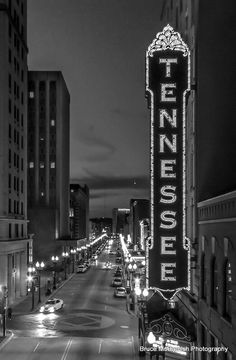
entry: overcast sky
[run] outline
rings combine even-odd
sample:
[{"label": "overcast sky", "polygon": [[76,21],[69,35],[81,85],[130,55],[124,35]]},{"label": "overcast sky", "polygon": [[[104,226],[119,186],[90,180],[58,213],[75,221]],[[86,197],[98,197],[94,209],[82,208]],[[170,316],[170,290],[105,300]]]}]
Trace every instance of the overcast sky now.
[{"label": "overcast sky", "polygon": [[70,171],[71,181],[82,185],[87,184],[90,189],[90,217],[99,216],[111,216],[112,207],[129,207],[130,198],[149,198],[149,113],[145,96],[145,51],[160,29],[159,21],[162,0],[28,0],[28,41],[29,53],[28,60],[29,70],[62,70],[71,97],[70,140]]}]

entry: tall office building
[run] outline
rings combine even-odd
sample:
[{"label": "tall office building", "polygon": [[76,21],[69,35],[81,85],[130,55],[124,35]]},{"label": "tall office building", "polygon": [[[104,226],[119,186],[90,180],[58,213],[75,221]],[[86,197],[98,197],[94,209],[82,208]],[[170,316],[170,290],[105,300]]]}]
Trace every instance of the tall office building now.
[{"label": "tall office building", "polygon": [[0,53],[0,284],[8,287],[9,304],[16,298],[26,294],[27,263],[31,260],[32,242],[28,237],[27,232],[27,187],[26,183],[27,179],[27,55],[28,51],[27,46],[26,28],[27,16],[27,5],[26,1],[18,0],[6,1],[0,0]]},{"label": "tall office building", "polygon": [[[187,234],[191,241],[192,255],[194,261],[191,265],[191,289],[189,293],[179,293],[179,315],[187,325],[193,324],[197,346],[221,346],[228,347],[228,352],[219,354],[219,359],[234,359],[236,355],[235,337],[236,325],[236,290],[234,285],[236,276],[235,246],[236,228],[235,212],[236,196],[236,174],[235,165],[236,149],[235,144],[236,136],[234,95],[236,90],[235,73],[235,59],[232,53],[232,43],[236,36],[236,31],[234,19],[235,9],[235,1],[230,0],[226,3],[219,0],[191,0],[168,0],[163,2],[161,18],[162,27],[169,23],[176,31],[180,32],[183,39],[189,46],[191,54],[191,90],[187,100],[186,118],[187,130],[187,174]],[[191,355],[193,359],[207,359],[207,354],[203,352]]]},{"label": "tall office building", "polygon": [[130,213],[130,209],[122,208],[113,208],[112,211],[112,230],[113,234],[122,234],[125,236],[127,236],[129,232],[128,218]]},{"label": "tall office building", "polygon": [[89,189],[86,184],[83,187],[78,184],[71,184],[70,187],[70,229],[71,239],[75,240],[84,239],[89,240]]},{"label": "tall office building", "polygon": [[34,234],[34,252],[35,260],[46,259],[57,252],[61,251],[60,244],[65,245],[62,240],[69,239],[69,169],[69,114],[70,96],[65,82],[61,72],[57,71],[30,71],[28,75],[28,201],[29,231]]},{"label": "tall office building", "polygon": [[130,230],[131,242],[135,248],[144,250],[144,244],[141,245],[141,231],[140,222],[145,219],[149,219],[150,217],[150,204],[149,200],[145,199],[131,199],[130,202],[130,211],[129,222]]}]

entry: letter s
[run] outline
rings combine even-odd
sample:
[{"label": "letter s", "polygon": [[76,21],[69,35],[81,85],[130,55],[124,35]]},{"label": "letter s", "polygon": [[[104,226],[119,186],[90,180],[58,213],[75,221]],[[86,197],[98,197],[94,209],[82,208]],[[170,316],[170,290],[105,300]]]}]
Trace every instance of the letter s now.
[{"label": "letter s", "polygon": [[177,197],[175,193],[176,187],[177,186],[165,185],[167,186],[162,186],[160,191],[163,196],[167,198],[168,199],[161,197],[160,202],[165,203],[174,203],[176,201]]},{"label": "letter s", "polygon": [[[163,224],[161,221],[161,223],[160,227],[163,228],[168,229],[175,228],[177,224],[177,222],[174,218],[176,214],[176,212],[172,211],[163,211],[160,216],[162,221],[163,221],[168,223],[170,224]],[[170,217],[168,216],[169,214],[170,216]]]}]

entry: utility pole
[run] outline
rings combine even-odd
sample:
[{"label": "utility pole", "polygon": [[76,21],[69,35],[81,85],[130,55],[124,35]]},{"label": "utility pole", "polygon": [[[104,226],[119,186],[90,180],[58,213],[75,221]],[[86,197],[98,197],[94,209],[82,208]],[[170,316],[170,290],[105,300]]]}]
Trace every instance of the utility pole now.
[{"label": "utility pole", "polygon": [[3,333],[3,337],[7,336],[6,335],[6,323],[7,309],[7,305],[8,291],[6,286],[3,286],[3,290],[2,307],[2,321]]}]

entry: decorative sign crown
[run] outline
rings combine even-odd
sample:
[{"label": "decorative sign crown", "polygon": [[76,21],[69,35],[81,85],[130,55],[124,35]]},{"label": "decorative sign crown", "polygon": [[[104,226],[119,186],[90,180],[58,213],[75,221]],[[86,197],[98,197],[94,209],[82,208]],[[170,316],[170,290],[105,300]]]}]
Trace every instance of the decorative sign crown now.
[{"label": "decorative sign crown", "polygon": [[181,51],[183,52],[183,56],[188,56],[189,52],[188,46],[184,43],[179,33],[178,32],[174,32],[174,30],[169,24],[165,27],[164,27],[162,32],[157,33],[156,37],[148,48],[147,54],[152,57],[154,52],[156,51],[160,51],[169,49],[177,51]]}]

